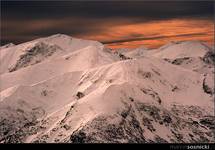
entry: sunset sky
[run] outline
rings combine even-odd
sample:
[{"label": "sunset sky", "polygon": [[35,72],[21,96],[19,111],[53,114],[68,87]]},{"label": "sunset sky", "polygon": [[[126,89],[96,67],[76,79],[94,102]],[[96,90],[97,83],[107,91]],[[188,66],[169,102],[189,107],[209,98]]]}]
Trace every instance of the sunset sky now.
[{"label": "sunset sky", "polygon": [[133,48],[141,46],[152,48],[158,47],[170,41],[193,40],[201,40],[207,42],[209,45],[213,45],[214,38],[213,7],[213,1],[162,1],[111,1],[107,2],[103,1],[45,1],[33,1],[29,2],[23,1],[1,1],[1,45],[11,42],[16,44],[42,37],[60,33],[69,35],[73,37],[95,40],[102,42],[112,48]]}]

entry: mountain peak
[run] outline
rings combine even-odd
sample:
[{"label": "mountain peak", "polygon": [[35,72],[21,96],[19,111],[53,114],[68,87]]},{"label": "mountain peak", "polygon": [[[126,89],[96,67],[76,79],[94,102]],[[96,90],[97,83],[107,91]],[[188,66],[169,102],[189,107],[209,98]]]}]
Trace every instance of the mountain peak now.
[{"label": "mountain peak", "polygon": [[202,57],[209,51],[211,51],[211,48],[209,47],[201,41],[197,41],[195,40],[193,41],[187,41],[171,42],[159,48],[157,53],[154,56],[162,58],[166,58],[171,59],[187,57]]},{"label": "mountain peak", "polygon": [[8,44],[1,46],[0,49],[8,48],[16,45],[12,43],[8,43]]},{"label": "mountain peak", "polygon": [[62,34],[55,34],[53,35],[39,39],[37,40],[41,41],[57,45],[58,46],[67,51],[74,51],[79,49],[84,48],[88,46],[93,46],[100,47],[102,46],[103,48],[103,44],[97,41],[87,40],[75,38],[68,35]]},{"label": "mountain peak", "polygon": [[65,38],[72,39],[72,37],[68,35],[59,33],[57,34],[52,35],[44,38],[48,39],[59,38]]}]

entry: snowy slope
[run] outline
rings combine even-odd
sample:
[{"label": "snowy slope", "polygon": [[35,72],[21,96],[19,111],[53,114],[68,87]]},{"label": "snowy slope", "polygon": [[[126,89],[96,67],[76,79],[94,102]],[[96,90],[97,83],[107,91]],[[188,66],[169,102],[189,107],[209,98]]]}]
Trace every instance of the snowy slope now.
[{"label": "snowy slope", "polygon": [[160,48],[158,53],[154,54],[154,56],[162,58],[172,59],[188,57],[203,57],[210,48],[204,44],[198,41],[182,41],[184,42],[180,42],[172,44],[165,45],[165,46]]},{"label": "snowy slope", "polygon": [[134,57],[148,56],[149,57],[155,57],[166,60],[168,62],[172,64],[180,66],[184,68],[198,72],[204,74],[210,73],[213,74],[214,72],[215,55],[215,51],[204,43],[199,41],[182,41],[180,42],[171,42],[157,49],[147,50],[142,51],[142,53],[135,56]]},{"label": "snowy slope", "polygon": [[35,40],[18,45],[3,49],[0,52],[0,58],[1,56],[0,63],[1,63],[0,70],[0,74],[8,72],[12,72],[24,67],[31,65],[37,64],[45,60],[53,59],[56,55],[59,56],[67,54],[86,47],[90,46],[98,48],[103,46],[100,42],[84,40],[73,38],[69,36],[61,34],[57,34],[52,36]]},{"label": "snowy slope", "polygon": [[53,77],[67,72],[84,70],[95,67],[114,62],[119,60],[120,59],[109,52],[110,51],[103,50],[103,48],[96,48],[91,46],[78,50],[58,57],[52,60],[47,61],[47,60],[41,63],[39,63],[30,67],[26,67],[22,69],[13,72],[7,73],[1,75],[1,85],[0,90],[3,90],[12,86],[19,85],[27,85],[36,83]]},{"label": "snowy slope", "polygon": [[[51,57],[44,57],[44,55],[33,55],[30,60],[41,60],[40,63],[35,64],[30,61],[25,62],[26,66],[20,66],[14,71],[8,72],[3,69],[0,76],[1,83],[0,102],[0,142],[5,143],[12,142],[16,143],[23,142],[49,142],[98,143],[102,142],[109,143],[148,143],[153,142],[160,143],[171,142],[169,143],[200,142],[214,142],[213,126],[214,122],[214,90],[213,77],[210,71],[206,69],[203,73],[184,66],[175,64],[164,59],[164,54],[174,59],[180,58],[182,53],[193,59],[200,57],[204,57],[203,51],[208,51],[202,47],[200,49],[197,43],[182,44],[178,50],[178,54],[173,55],[165,52],[167,48],[168,52],[171,46],[175,47],[174,43],[157,50],[148,50],[144,48],[134,49],[134,51],[111,52],[100,43],[98,42],[75,39],[68,36],[59,34],[45,38],[38,39],[30,42],[15,46],[16,47],[22,47],[24,51],[26,47],[35,47],[35,44],[43,43],[47,46],[41,48],[45,54],[49,52],[51,48],[49,46],[55,45],[58,49]],[[6,51],[2,49],[1,61],[6,60],[11,64],[10,58],[20,58],[18,48],[14,51]],[[199,54],[191,55],[191,49],[186,55],[184,48],[189,48],[191,47],[199,48]]]},{"label": "snowy slope", "polygon": [[132,50],[124,52],[122,52],[122,54],[130,58],[134,58],[144,56],[148,49],[144,47],[138,47],[140,48],[136,48]]}]

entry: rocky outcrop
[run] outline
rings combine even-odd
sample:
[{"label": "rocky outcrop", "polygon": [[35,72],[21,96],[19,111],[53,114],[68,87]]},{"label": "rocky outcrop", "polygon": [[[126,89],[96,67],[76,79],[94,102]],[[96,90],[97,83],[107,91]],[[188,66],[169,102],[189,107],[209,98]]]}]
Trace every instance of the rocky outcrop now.
[{"label": "rocky outcrop", "polygon": [[[136,103],[133,105],[125,104],[125,108],[127,108],[116,114],[108,116],[109,115],[103,115],[96,118],[89,122],[84,126],[73,133],[70,138],[67,142],[78,143],[164,143],[168,142],[175,143],[180,143],[189,142],[196,143],[201,142],[203,143],[214,142],[214,134],[212,125],[214,122],[214,117],[210,116],[204,117],[204,112],[197,107],[177,106],[176,105],[172,107],[173,112],[168,110],[160,106],[152,105],[144,103]],[[192,117],[191,113],[185,114],[196,109],[201,112],[201,120],[199,117],[197,122],[189,119],[189,118],[179,116],[176,114],[181,113],[187,116]],[[165,137],[158,134],[165,131],[159,131],[159,128],[165,129],[167,132]],[[153,135],[149,137],[145,134],[149,132]]]},{"label": "rocky outcrop", "polygon": [[12,72],[24,67],[26,67],[30,65],[33,65],[39,63],[48,57],[52,55],[60,48],[58,47],[53,45],[49,45],[42,42],[39,42],[35,44],[36,45],[26,50],[26,52],[22,55],[20,56],[19,60],[17,60],[16,64],[15,64],[9,68],[9,72]]},{"label": "rocky outcrop", "polygon": [[212,95],[214,94],[214,93],[213,89],[208,86],[206,82],[206,78],[203,79],[202,87],[205,93]]},{"label": "rocky outcrop", "polygon": [[215,64],[215,52],[213,51],[208,51],[203,58],[203,61],[208,64]]}]

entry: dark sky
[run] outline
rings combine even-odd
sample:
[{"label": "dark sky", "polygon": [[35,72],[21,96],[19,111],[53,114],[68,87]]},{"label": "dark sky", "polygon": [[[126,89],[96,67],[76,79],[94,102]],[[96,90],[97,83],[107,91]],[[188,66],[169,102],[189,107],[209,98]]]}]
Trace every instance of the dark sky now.
[{"label": "dark sky", "polygon": [[[11,42],[15,43],[19,43],[27,41],[43,36],[47,36],[58,33],[61,33],[77,37],[88,39],[98,40],[105,43],[105,42],[110,44],[116,42],[116,43],[133,41],[152,39],[159,39],[176,36],[177,37],[190,36],[198,34],[201,36],[206,35],[205,30],[208,32],[212,31],[206,28],[202,33],[199,28],[198,32],[179,32],[180,28],[177,28],[177,35],[165,35],[156,31],[156,33],[151,32],[146,34],[144,31],[144,25],[148,25],[148,23],[154,23],[152,26],[157,22],[157,24],[174,20],[180,22],[180,20],[186,21],[180,24],[175,23],[174,26],[190,26],[190,30],[192,28],[190,20],[199,21],[203,24],[206,23],[210,26],[213,19],[213,1],[145,1],[1,1],[1,45]],[[124,35],[122,32],[117,33],[120,30],[124,31]],[[169,28],[166,24],[163,28]],[[134,24],[133,28],[129,26]],[[152,30],[157,29],[155,26]],[[151,30],[148,26],[147,30]],[[135,28],[139,28],[139,32]],[[114,35],[115,30],[119,30],[115,33]]]}]

